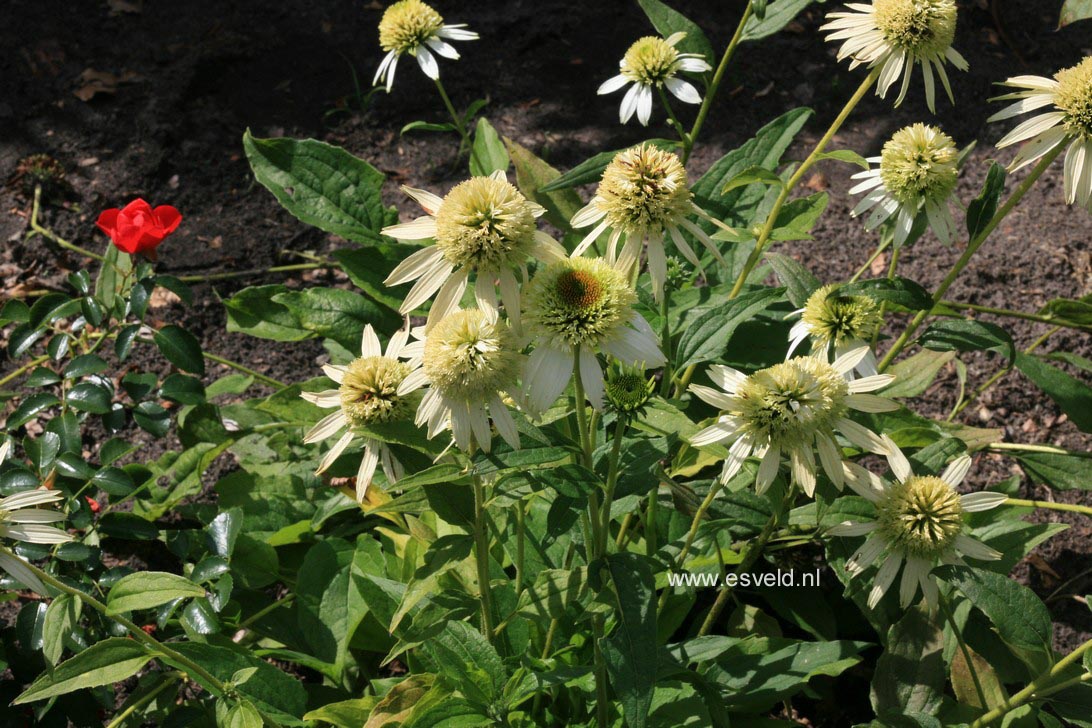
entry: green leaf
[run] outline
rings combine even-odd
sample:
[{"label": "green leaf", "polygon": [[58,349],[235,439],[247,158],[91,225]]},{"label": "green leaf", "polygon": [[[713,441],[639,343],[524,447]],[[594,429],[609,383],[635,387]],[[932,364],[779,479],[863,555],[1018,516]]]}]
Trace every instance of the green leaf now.
[{"label": "green leaf", "polygon": [[160,396],[182,404],[198,405],[205,402],[205,390],[199,379],[178,373],[174,373],[165,378],[160,389]]},{"label": "green leaf", "polygon": [[135,640],[127,638],[112,637],[95,644],[56,667],[53,671],[42,674],[22,693],[11,703],[15,705],[53,697],[82,689],[114,684],[127,679],[141,669],[156,656]]},{"label": "green leaf", "polygon": [[785,287],[787,297],[794,306],[803,307],[809,297],[821,286],[821,282],[803,265],[792,257],[779,253],[767,252],[764,257],[773,269],[781,285]]},{"label": "green leaf", "polygon": [[103,385],[90,381],[82,381],[67,392],[66,401],[69,406],[79,411],[102,415],[108,413],[111,409],[112,396],[110,391]]},{"label": "green leaf", "polygon": [[205,369],[204,358],[200,344],[196,337],[184,328],[176,325],[168,325],[155,332],[154,339],[156,345],[164,356],[174,365],[185,371],[200,375],[204,375]]},{"label": "green leaf", "polygon": [[457,128],[451,122],[437,123],[422,121],[418,120],[407,124],[400,130],[400,135],[404,135],[408,132],[413,131],[444,132],[456,132]]},{"label": "green leaf", "polygon": [[1062,322],[1084,328],[1092,328],[1092,293],[1079,299],[1069,299],[1063,298],[1053,299],[1040,309],[1039,313]]},{"label": "green leaf", "polygon": [[[738,148],[728,153],[712,165],[709,169],[692,187],[696,204],[712,216],[734,227],[743,227],[759,222],[751,219],[766,193],[766,187],[735,188],[726,194],[720,193],[727,181],[743,171],[756,166],[771,170],[776,170],[782,156],[813,112],[805,107],[789,111],[761,128],[754,137]],[[714,231],[711,223],[703,222],[703,229]]]},{"label": "green leaf", "polygon": [[532,587],[523,591],[517,606],[517,613],[545,624],[549,623],[551,619],[563,619],[571,606],[585,603],[590,595],[587,567],[578,567],[570,570],[562,569],[548,569],[538,572]]},{"label": "green leaf", "polygon": [[891,626],[887,634],[886,649],[878,659],[871,686],[871,699],[873,707],[879,716],[887,712],[916,712],[935,714],[941,707],[945,682],[944,633],[937,621],[940,617],[936,611],[931,618],[928,609],[918,606],[907,611],[900,621]]},{"label": "green leaf", "polygon": [[227,711],[222,722],[218,723],[219,728],[261,728],[266,724],[257,709],[247,701],[239,701]]},{"label": "green leaf", "polygon": [[980,610],[989,618],[997,634],[1016,655],[1028,665],[1033,674],[1039,674],[1051,665],[1052,657],[1052,622],[1050,613],[1033,591],[1004,575],[968,567],[942,566],[936,572],[941,578],[953,584]]},{"label": "green leaf", "polygon": [[1015,353],[1015,347],[1010,334],[1001,327],[991,323],[960,319],[940,320],[930,325],[921,336],[918,343],[924,348],[936,351],[991,351],[1011,359]]},{"label": "green leaf", "polygon": [[159,534],[159,528],[154,524],[134,513],[114,511],[104,515],[99,519],[98,529],[101,535],[128,540],[155,540]]},{"label": "green leaf", "polygon": [[783,289],[762,288],[742,295],[724,304],[694,309],[684,324],[677,350],[677,369],[682,369],[690,365],[715,360],[721,357],[737,327],[768,307],[782,296]]},{"label": "green leaf", "polygon": [[644,557],[633,553],[619,553],[604,558],[604,574],[611,586],[610,595],[600,593],[600,598],[611,602],[617,622],[614,630],[600,642],[612,687],[622,705],[626,725],[630,728],[641,728],[647,725],[657,673],[658,651],[657,640],[655,583],[651,566]]},{"label": "green leaf", "polygon": [[274,295],[273,301],[286,307],[304,329],[316,336],[333,339],[351,352],[358,352],[361,344],[361,334],[367,324],[371,324],[380,331],[395,330],[401,321],[388,309],[381,308],[358,294],[342,289],[313,287],[298,291],[287,291]]},{"label": "green leaf", "polygon": [[934,304],[931,294],[919,284],[911,280],[897,276],[891,279],[885,278],[865,280],[847,284],[839,288],[839,295],[864,295],[879,301],[885,301],[911,311],[932,309]]},{"label": "green leaf", "polygon": [[1034,356],[1017,352],[1015,359],[1015,366],[1050,397],[1082,432],[1092,432],[1092,388],[1074,377]]},{"label": "green leaf", "polygon": [[[238,692],[254,703],[256,708],[280,722],[298,726],[299,716],[306,711],[307,695],[303,685],[299,680],[236,646],[223,647],[193,642],[172,643],[172,648],[199,664],[221,682],[230,682],[238,671],[256,667],[254,676],[236,687]],[[200,676],[190,675],[193,680],[200,681]],[[186,670],[185,666],[175,665],[179,669]]]},{"label": "green leaf", "polygon": [[782,207],[775,222],[775,226],[771,233],[771,239],[777,241],[813,240],[810,233],[825,210],[829,202],[829,195],[824,191],[807,196],[791,200]]},{"label": "green leaf", "polygon": [[245,333],[256,337],[280,341],[300,341],[311,337],[312,333],[305,329],[295,315],[285,306],[274,301],[274,297],[291,290],[279,284],[247,287],[224,302],[227,313],[227,331]]},{"label": "green leaf", "polygon": [[740,40],[747,41],[755,41],[776,33],[787,25],[805,8],[814,0],[773,0],[768,5],[762,18],[755,14],[748,20]]},{"label": "green leaf", "polygon": [[1092,490],[1092,458],[1083,453],[1066,454],[1014,451],[1010,453],[1017,459],[1033,481],[1044,484],[1056,490],[1072,490],[1077,489]]},{"label": "green leaf", "polygon": [[46,392],[41,392],[25,397],[8,417],[4,426],[6,430],[13,431],[33,419],[39,414],[53,406],[60,404],[60,400],[53,394]]},{"label": "green leaf", "polygon": [[381,243],[369,248],[346,247],[335,250],[332,254],[348,277],[371,299],[396,312],[401,304],[404,297],[395,294],[392,289],[385,285],[384,281],[399,263],[420,247],[410,245]]},{"label": "green leaf", "polygon": [[423,558],[424,563],[414,573],[412,578],[406,587],[401,603],[387,626],[389,631],[393,633],[398,627],[404,617],[424,598],[439,591],[439,580],[446,573],[461,566],[470,556],[473,546],[473,538],[465,534],[449,534],[439,538],[430,545]]},{"label": "green leaf", "polygon": [[758,183],[764,185],[783,186],[784,182],[779,175],[772,171],[759,166],[752,166],[731,177],[722,187],[719,193],[723,195],[734,189]]},{"label": "green leaf", "polygon": [[816,157],[820,160],[830,160],[843,162],[855,165],[867,171],[870,167],[869,162],[862,156],[851,150],[846,149],[842,150],[837,150],[829,152],[824,152]]},{"label": "green leaf", "polygon": [[515,168],[517,188],[529,199],[546,208],[546,218],[559,229],[566,230],[570,229],[569,221],[577,211],[583,207],[583,203],[579,195],[572,189],[545,189],[550,183],[559,181],[560,175],[558,171],[524,147],[505,136],[504,142]]},{"label": "green leaf", "polygon": [[1074,22],[1087,19],[1092,17],[1092,0],[1066,0],[1063,4],[1059,20],[1059,28],[1063,27]]},{"label": "green leaf", "polygon": [[889,373],[895,376],[895,381],[883,390],[883,397],[915,397],[925,392],[933,382],[941,369],[956,356],[955,350],[939,351],[924,349],[911,357],[901,361],[891,368]]},{"label": "green leaf", "polygon": [[982,191],[968,206],[966,217],[967,227],[970,239],[975,239],[985,228],[996,212],[999,201],[1004,189],[1007,174],[1005,168],[996,162],[993,162],[987,174]]},{"label": "green leaf", "polygon": [[301,221],[354,242],[372,244],[382,241],[381,229],[395,218],[393,212],[384,207],[381,196],[384,175],[368,163],[353,156],[343,149],[313,139],[299,140],[285,138],[265,139],[254,138],[248,129],[243,138],[243,146],[256,179],[273,193],[282,206]]},{"label": "green leaf", "polygon": [[46,610],[42,628],[43,646],[43,654],[51,665],[56,665],[63,653],[65,639],[77,625],[83,602],[68,594],[62,594],[51,602]]},{"label": "green leaf", "polygon": [[699,54],[712,65],[715,61],[714,51],[709,41],[699,26],[680,13],[659,0],[637,0],[639,4],[652,24],[661,35],[666,38],[677,32],[686,32],[686,37],[675,46],[681,52]]},{"label": "green leaf", "polygon": [[85,354],[73,358],[64,368],[63,373],[65,378],[71,378],[101,373],[108,368],[107,362],[97,355],[91,354]]},{"label": "green leaf", "polygon": [[426,651],[438,667],[437,673],[471,701],[488,707],[498,700],[507,679],[507,671],[497,651],[479,631],[465,621],[449,621],[440,633],[429,639],[425,644]]},{"label": "green leaf", "polygon": [[496,171],[504,172],[508,168],[510,161],[508,152],[495,129],[485,117],[480,117],[477,122],[470,159],[470,171],[473,176],[487,176]]},{"label": "green leaf", "polygon": [[[552,192],[599,181],[603,172],[607,166],[622,149],[600,152],[585,160],[547,184],[540,188],[541,192]],[[678,147],[678,141],[660,139],[655,139],[642,142],[670,152]]]},{"label": "green leaf", "polygon": [[365,697],[332,703],[310,711],[302,717],[307,721],[322,721],[341,728],[359,728],[367,722],[369,715],[380,699],[375,696],[367,696]]}]

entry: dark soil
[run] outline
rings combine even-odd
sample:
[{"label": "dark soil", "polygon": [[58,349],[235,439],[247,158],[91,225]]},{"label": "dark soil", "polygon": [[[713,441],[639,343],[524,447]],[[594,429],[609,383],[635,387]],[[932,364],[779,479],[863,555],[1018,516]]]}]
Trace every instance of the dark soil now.
[{"label": "dark soil", "polygon": [[[386,198],[409,215],[414,206],[397,191],[399,182],[443,191],[457,178],[452,137],[425,133],[399,138],[398,129],[411,120],[444,121],[433,87],[408,60],[400,66],[393,95],[374,94],[366,103],[354,88],[354,72],[365,92],[380,57],[375,30],[383,6],[362,0],[150,3],[116,0],[75,5],[57,0],[8,0],[0,10],[0,174],[5,179],[23,156],[44,151],[62,162],[72,187],[65,203],[45,209],[44,221],[63,237],[98,250],[105,242],[92,225],[97,212],[139,195],[156,204],[174,204],[186,220],[161,251],[160,271],[177,274],[212,273],[299,262],[298,251],[324,253],[346,243],[296,222],[251,176],[240,146],[247,127],[257,136],[317,137],[344,146],[389,174]],[[671,136],[667,126],[617,125],[618,96],[599,99],[594,92],[632,40],[652,31],[633,2],[506,1],[473,3],[437,2],[451,21],[468,21],[484,40],[460,45],[463,61],[442,63],[445,83],[458,106],[488,94],[487,115],[499,130],[565,170],[595,152],[654,136]],[[976,195],[991,157],[1012,158],[992,146],[1012,124],[987,125],[994,82],[1019,73],[1051,74],[1092,52],[1088,23],[1055,32],[1059,2],[997,3],[999,22],[977,1],[963,3],[957,46],[972,64],[971,73],[953,75],[957,107],[939,99],[937,119],[927,113],[919,82],[901,109],[869,97],[832,145],[872,156],[893,130],[918,120],[938,123],[963,146],[977,139],[959,190],[964,202]],[[859,81],[816,34],[822,11],[815,8],[773,39],[744,48],[727,79],[690,166],[693,178],[771,119],[793,106],[812,105],[818,115],[789,157],[801,158]],[[1037,185],[978,255],[948,296],[953,300],[1033,312],[1054,297],[1077,298],[1092,289],[1088,214],[1063,205],[1060,163]],[[197,300],[190,309],[171,303],[153,310],[158,319],[181,323],[202,337],[205,348],[289,382],[313,370],[323,351],[316,342],[275,346],[226,332],[221,299],[248,284],[281,280],[293,286],[347,284],[339,273],[321,272],[299,276],[268,276],[196,286]],[[1072,524],[1018,567],[1017,575],[1048,600],[1057,621],[1056,646],[1066,651],[1092,635],[1092,612],[1074,598],[1092,591],[1089,519],[1042,510],[1035,517]],[[1019,374],[1011,374],[956,419],[968,424],[1004,428],[1007,440],[1088,450],[1090,443],[1041,392]],[[830,189],[833,200],[812,241],[783,247],[826,281],[844,280],[865,261],[877,239],[847,215],[850,167],[828,163],[805,183],[809,189]],[[12,186],[0,191],[0,282],[9,292],[62,286],[65,274],[89,262],[38,238],[25,242],[30,201]],[[930,235],[904,254],[898,272],[932,288],[947,273],[961,249],[941,247]],[[724,47],[743,4],[690,1],[673,3],[703,24],[715,47]],[[927,415],[947,415],[959,387],[953,369],[914,405]],[[85,102],[74,95],[87,68],[131,78]],[[1011,460],[983,454],[975,465],[975,486],[1019,474]],[[1092,356],[1089,336],[1062,331],[1039,349]],[[971,388],[986,380],[1001,364],[985,356],[966,357]],[[1023,479],[1028,497],[1092,503],[1088,493],[1052,493]],[[1047,331],[1043,325],[1004,320],[1022,347]],[[214,366],[210,378],[227,372]]]}]

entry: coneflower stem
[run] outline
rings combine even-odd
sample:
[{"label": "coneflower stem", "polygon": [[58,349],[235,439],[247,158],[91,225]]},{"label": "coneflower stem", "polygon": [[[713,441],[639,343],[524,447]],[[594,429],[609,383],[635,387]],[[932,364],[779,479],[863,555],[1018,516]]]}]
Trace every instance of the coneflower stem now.
[{"label": "coneflower stem", "polygon": [[1029,507],[1042,509],[1062,511],[1078,513],[1092,517],[1092,507],[1085,506],[1074,504],[1045,501],[1010,498],[1003,502],[1006,505],[1021,507]]},{"label": "coneflower stem", "polygon": [[988,710],[990,706],[987,701],[974,663],[968,647],[963,638],[958,625],[955,620],[951,607],[943,593],[938,593],[938,600],[940,609],[949,625],[961,651],[972,679],[982,710]]},{"label": "coneflower stem", "polygon": [[[1006,201],[996,212],[987,224],[968,244],[963,253],[933,294],[934,300],[941,300],[977,251],[1001,222],[1015,207],[1037,180],[1062,152],[1067,145],[1059,145],[1057,148],[1046,154]],[[907,328],[896,340],[878,366],[880,372],[885,371],[906,345],[930,312],[926,310],[918,313],[911,321]]]},{"label": "coneflower stem", "polygon": [[817,161],[835,135],[846,121],[853,110],[872,87],[879,76],[881,68],[876,66],[865,78],[808,156],[784,185],[776,200],[756,241],[754,249],[746,261],[729,295],[730,300],[736,298],[740,293],[748,277],[760,259],[769,241],[781,210],[793,190]]},{"label": "coneflower stem", "polygon": [[730,62],[736,50],[742,39],[743,31],[752,14],[753,9],[751,3],[747,2],[745,9],[734,33],[722,56],[710,82],[691,131],[684,141],[684,147],[681,159],[682,163],[686,164],[692,151],[694,143],[703,126]]},{"label": "coneflower stem", "polygon": [[472,485],[474,501],[474,526],[475,560],[476,564],[481,608],[481,631],[488,641],[492,641],[494,635],[493,630],[493,616],[492,612],[489,561],[489,540],[485,515],[485,507],[484,486],[480,476],[476,472],[472,476]]},{"label": "coneflower stem", "polygon": [[[993,375],[973,392],[957,404],[947,419],[950,421],[997,382],[1011,372],[1015,365],[1012,361]],[[1029,355],[1056,333],[1061,330],[1061,326],[1054,326],[1023,351],[1024,355]]]},{"label": "coneflower stem", "polygon": [[466,128],[464,121],[459,115],[455,109],[440,79],[436,78],[434,81],[443,102],[461,139],[460,150],[464,147],[468,150],[470,157],[481,167],[481,160],[476,156],[472,140]]},{"label": "coneflower stem", "polygon": [[857,281],[866,271],[870,270],[873,263],[893,241],[886,236],[877,246],[873,252],[863,265],[855,272],[848,282],[853,283]]}]

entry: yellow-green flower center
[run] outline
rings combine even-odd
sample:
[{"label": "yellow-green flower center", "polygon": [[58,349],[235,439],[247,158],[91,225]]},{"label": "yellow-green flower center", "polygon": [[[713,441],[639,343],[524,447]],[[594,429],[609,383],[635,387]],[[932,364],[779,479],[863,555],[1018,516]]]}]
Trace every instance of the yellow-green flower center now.
[{"label": "yellow-green flower center", "polygon": [[898,130],[883,147],[880,165],[880,175],[884,185],[891,197],[903,204],[916,204],[926,201],[937,203],[945,202],[955,187],[958,179],[958,153],[953,139],[935,127],[919,123]]},{"label": "yellow-green flower center", "polygon": [[642,233],[647,230],[658,230],[678,224],[692,210],[691,195],[685,169],[676,155],[647,143],[618,153],[605,170],[597,193],[611,226],[627,233]]},{"label": "yellow-green flower center", "polygon": [[454,312],[439,321],[427,334],[424,349],[423,368],[431,386],[447,397],[473,404],[481,404],[498,393],[513,387],[518,377],[520,362],[517,343],[507,324],[499,320],[493,320],[480,310],[468,309]]},{"label": "yellow-green flower center", "polygon": [[341,408],[351,427],[391,421],[405,413],[405,400],[397,395],[397,388],[412,370],[407,363],[381,356],[371,356],[356,359],[348,365],[339,389]]},{"label": "yellow-green flower center", "polygon": [[420,0],[400,0],[387,8],[379,24],[379,39],[382,49],[387,52],[394,51],[399,53],[414,52],[426,41],[435,36],[437,31],[443,26],[443,19],[434,9]]},{"label": "yellow-green flower center", "polygon": [[913,476],[904,482],[891,485],[876,506],[878,531],[891,546],[910,555],[932,560],[944,554],[963,530],[962,508],[958,494],[947,482],[935,476]]},{"label": "yellow-green flower center", "polygon": [[954,39],[957,19],[957,8],[954,0],[874,0],[873,5],[877,26],[889,43],[899,49],[913,53],[918,58],[944,53],[951,45]]},{"label": "yellow-green flower center", "polygon": [[847,341],[868,339],[882,321],[878,308],[872,298],[857,295],[841,296],[837,295],[837,285],[828,285],[822,287],[813,293],[806,302],[801,319],[807,324],[811,336],[819,347],[825,347],[832,342],[837,346]]},{"label": "yellow-green flower center", "polygon": [[1054,76],[1060,86],[1055,97],[1055,104],[1064,115],[1063,123],[1067,131],[1087,139],[1092,138],[1092,57],[1088,57],[1075,66],[1060,71]]},{"label": "yellow-green flower center", "polygon": [[601,259],[575,258],[555,262],[538,273],[525,288],[523,319],[532,334],[546,339],[561,347],[569,347],[584,344],[594,346],[626,323],[636,298],[623,275]]},{"label": "yellow-green flower center", "polygon": [[631,45],[625,55],[621,72],[627,79],[648,85],[659,85],[675,74],[675,65],[679,56],[678,51],[663,39],[655,35],[641,38]]},{"label": "yellow-green flower center", "polygon": [[847,409],[845,399],[848,394],[848,383],[831,365],[815,357],[805,356],[792,359],[754,373],[740,386],[735,396],[737,407],[730,413],[739,419],[745,431],[755,437],[757,445],[773,444],[783,447],[811,447],[817,432],[829,432],[837,419],[844,415]]},{"label": "yellow-green flower center", "polygon": [[474,177],[455,186],[443,200],[436,214],[436,243],[447,261],[456,267],[467,265],[473,268],[491,271],[517,266],[523,263],[533,247],[535,228],[534,209],[524,196],[510,183],[489,177]]}]

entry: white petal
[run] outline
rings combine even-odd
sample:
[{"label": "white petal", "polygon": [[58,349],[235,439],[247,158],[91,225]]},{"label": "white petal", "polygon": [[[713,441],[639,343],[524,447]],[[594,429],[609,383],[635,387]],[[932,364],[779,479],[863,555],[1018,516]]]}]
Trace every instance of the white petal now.
[{"label": "white petal", "polygon": [[8,525],[0,526],[0,535],[6,537],[31,543],[44,544],[56,544],[69,542],[74,539],[67,533],[55,527],[31,523],[26,523],[19,525]]},{"label": "white petal", "polygon": [[977,540],[963,534],[959,534],[954,541],[954,546],[957,551],[966,556],[975,559],[987,561],[1000,559],[1002,554]]},{"label": "white petal", "polygon": [[378,357],[382,356],[382,347],[374,329],[371,324],[367,324],[364,329],[362,337],[361,353],[362,357]]},{"label": "white petal", "polygon": [[429,38],[426,42],[429,48],[439,55],[454,60],[460,59],[460,55],[454,47],[444,41],[437,38]]},{"label": "white petal", "polygon": [[741,386],[747,381],[747,375],[727,365],[711,365],[707,371],[707,375],[715,384],[731,394],[735,394],[740,386]]},{"label": "white petal", "polygon": [[7,511],[56,502],[64,499],[64,494],[60,491],[37,488],[35,489],[21,491],[0,499],[0,511]]},{"label": "white petal", "polygon": [[[834,361],[831,366],[842,375],[851,372],[866,355],[869,350],[867,346],[863,346],[845,353]],[[851,391],[871,391],[867,389],[851,389]],[[851,387],[855,383],[851,383]]]},{"label": "white petal", "polygon": [[877,454],[886,454],[886,446],[881,438],[870,430],[846,418],[840,418],[835,423],[836,429],[844,435],[855,445],[861,448]]},{"label": "white petal", "polygon": [[614,76],[601,84],[597,91],[597,95],[603,95],[611,93],[620,89],[626,85],[630,80],[625,76],[620,74],[615,76]]},{"label": "white petal", "polygon": [[622,124],[626,123],[632,116],[637,109],[638,102],[642,86],[638,83],[633,83],[623,98],[620,107],[619,117]]},{"label": "white petal", "polygon": [[353,433],[350,431],[343,434],[335,444],[326,454],[320,462],[319,466],[315,473],[322,473],[331,466],[347,447],[354,437]]},{"label": "white petal", "polygon": [[381,230],[381,234],[400,240],[421,240],[434,238],[436,234],[435,218],[428,216],[420,216],[407,223],[402,223],[386,227]]},{"label": "white petal", "polygon": [[902,452],[886,434],[882,437],[887,447],[886,458],[892,472],[899,482],[904,482],[913,477],[913,473],[909,461]]},{"label": "white petal", "polygon": [[385,444],[371,439],[365,440],[363,456],[356,475],[355,491],[357,500],[363,502],[379,461],[381,451],[387,449]]},{"label": "white petal", "polygon": [[1061,123],[1064,118],[1064,113],[1056,111],[1038,115],[1027,120],[1020,124],[999,141],[995,145],[1000,148],[1029,139]]},{"label": "white petal", "polygon": [[435,58],[428,48],[423,46],[419,46],[416,51],[416,55],[418,63],[423,72],[431,79],[435,80],[439,78],[439,68]]},{"label": "white petal", "polygon": [[424,386],[428,383],[427,376],[423,369],[417,368],[407,375],[400,384],[396,392],[398,396],[404,396]]},{"label": "white petal", "polygon": [[571,352],[565,352],[546,346],[537,346],[528,357],[526,371],[523,381],[524,395],[535,412],[540,414],[546,411],[558,398],[565,389],[573,372],[573,357]]},{"label": "white petal", "polygon": [[665,84],[669,91],[677,98],[685,103],[692,104],[701,104],[701,99],[699,93],[693,85],[683,80],[676,78],[666,78]]},{"label": "white petal", "polygon": [[816,443],[820,461],[827,475],[838,489],[842,490],[844,486],[844,469],[842,463],[842,454],[840,450],[830,437],[820,432],[816,434]]},{"label": "white petal", "polygon": [[826,533],[831,536],[856,537],[867,535],[878,528],[877,522],[854,522],[846,521],[828,529]]},{"label": "white petal", "polygon": [[876,574],[872,590],[870,591],[868,599],[868,606],[874,609],[879,603],[897,575],[902,562],[901,557],[890,554],[881,565]]},{"label": "white petal", "polygon": [[435,215],[439,209],[442,203],[442,198],[428,191],[403,185],[401,188],[403,192],[414,200],[430,215]]},{"label": "white petal", "polygon": [[877,413],[893,411],[900,409],[901,405],[897,402],[880,396],[869,394],[851,394],[846,396],[845,402],[849,407],[858,411],[870,413]]},{"label": "white petal", "polygon": [[429,246],[414,252],[396,266],[384,281],[385,286],[396,286],[417,279],[443,261],[443,252],[435,246]]},{"label": "white petal", "polygon": [[32,572],[27,563],[17,556],[4,553],[0,553],[0,569],[6,572],[19,582],[25,585],[33,591],[44,596],[48,596],[49,592],[36,575]]},{"label": "white petal", "polygon": [[691,436],[689,440],[692,445],[699,448],[713,444],[717,444],[734,437],[738,430],[734,426],[718,423],[703,429]]},{"label": "white petal", "polygon": [[650,87],[641,85],[638,97],[637,106],[637,112],[638,118],[641,124],[647,126],[651,116],[653,101],[653,94]]},{"label": "white petal", "polygon": [[971,459],[969,455],[963,454],[955,460],[950,463],[940,477],[953,488],[957,488],[963,481],[971,466]]},{"label": "white petal", "polygon": [[[596,356],[591,351],[581,350],[579,361],[581,379],[588,400],[596,410],[603,410],[604,382],[603,374]],[[577,404],[582,407],[582,402]]]},{"label": "white petal", "polygon": [[904,609],[910,606],[917,592],[921,578],[930,572],[930,565],[921,558],[908,558],[905,565],[901,579],[899,594],[900,606]]},{"label": "white petal", "polygon": [[448,279],[452,272],[452,266],[443,259],[438,259],[433,263],[433,267],[426,271],[413,286],[400,307],[400,313],[408,314],[415,310],[435,294]]},{"label": "white petal", "polygon": [[1024,145],[1018,152],[1009,166],[1009,171],[1015,171],[1036,161],[1047,154],[1068,139],[1068,133],[1064,127],[1058,126],[1044,132]]},{"label": "white petal", "polygon": [[846,562],[846,569],[854,576],[858,574],[869,567],[883,551],[885,547],[885,543],[875,535],[871,535],[866,540]]},{"label": "white petal", "polygon": [[778,473],[781,459],[781,449],[779,445],[775,444],[771,444],[766,450],[762,457],[755,483],[756,492],[760,494],[764,493],[772,484]]},{"label": "white petal", "polygon": [[992,509],[1003,504],[1008,500],[1008,496],[1002,493],[987,491],[978,491],[960,496],[962,510],[966,512],[978,512]]},{"label": "white petal", "polygon": [[346,425],[346,420],[343,412],[339,409],[320,420],[304,437],[303,443],[310,444],[325,439],[333,435]]},{"label": "white petal", "polygon": [[729,410],[735,408],[735,402],[732,396],[712,388],[696,384],[691,384],[688,389],[704,401],[720,410]]},{"label": "white petal", "polygon": [[490,403],[490,411],[494,423],[498,432],[508,445],[515,449],[520,448],[520,437],[514,420],[508,408],[500,398],[499,396],[494,396]]}]

